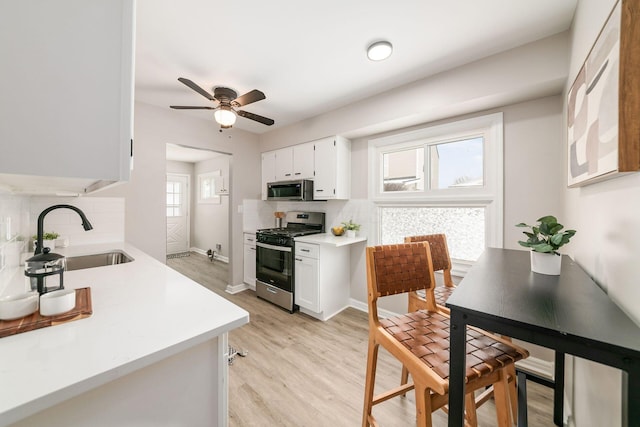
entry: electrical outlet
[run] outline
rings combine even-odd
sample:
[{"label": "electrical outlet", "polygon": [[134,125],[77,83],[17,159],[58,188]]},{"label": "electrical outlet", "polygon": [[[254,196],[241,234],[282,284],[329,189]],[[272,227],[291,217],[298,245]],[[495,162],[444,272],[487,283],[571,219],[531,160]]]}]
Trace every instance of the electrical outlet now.
[{"label": "electrical outlet", "polygon": [[217,243],[219,244],[216,244],[216,249],[217,251],[221,251],[221,244]]}]

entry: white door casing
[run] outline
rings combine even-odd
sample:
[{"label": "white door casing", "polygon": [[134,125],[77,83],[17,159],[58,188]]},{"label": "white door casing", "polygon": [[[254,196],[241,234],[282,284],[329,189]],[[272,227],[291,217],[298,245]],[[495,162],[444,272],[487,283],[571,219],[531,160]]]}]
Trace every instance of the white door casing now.
[{"label": "white door casing", "polygon": [[167,174],[166,182],[167,194],[167,207],[166,212],[167,236],[166,240],[167,250],[167,254],[173,254],[188,251],[190,246],[189,235],[190,237],[189,216],[189,194],[190,190],[189,186],[190,176],[178,174]]}]

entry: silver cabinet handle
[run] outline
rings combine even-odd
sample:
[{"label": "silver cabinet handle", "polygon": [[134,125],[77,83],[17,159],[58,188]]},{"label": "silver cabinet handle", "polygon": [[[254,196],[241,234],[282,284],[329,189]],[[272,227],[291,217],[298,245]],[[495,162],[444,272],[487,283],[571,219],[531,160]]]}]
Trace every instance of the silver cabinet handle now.
[{"label": "silver cabinet handle", "polygon": [[308,249],[300,249],[300,251],[305,252],[310,252],[310,250]]},{"label": "silver cabinet handle", "polygon": [[321,189],[315,189],[316,192],[322,192],[325,190]]},{"label": "silver cabinet handle", "polygon": [[304,261],[300,258],[295,258],[296,261]]},{"label": "silver cabinet handle", "polygon": [[255,251],[256,251],[256,248],[254,247],[252,247],[248,249]]}]

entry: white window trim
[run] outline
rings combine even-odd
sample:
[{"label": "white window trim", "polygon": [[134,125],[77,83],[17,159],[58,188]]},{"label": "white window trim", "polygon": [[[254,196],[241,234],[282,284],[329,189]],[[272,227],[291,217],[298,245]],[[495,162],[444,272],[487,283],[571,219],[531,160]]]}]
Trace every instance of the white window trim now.
[{"label": "white window trim", "polygon": [[[423,128],[407,132],[370,140],[368,150],[369,180],[369,199],[375,203],[377,210],[375,229],[376,233],[376,243],[380,241],[380,207],[403,206],[424,206],[453,207],[478,206],[486,208],[485,227],[485,243],[487,247],[503,248],[503,196],[504,192],[503,175],[503,114],[501,112]],[[408,147],[469,138],[483,135],[485,143],[483,153],[484,186],[480,188],[441,189],[415,193],[404,192],[390,193],[381,191],[382,175],[382,154],[386,151],[394,151],[403,146]],[[464,262],[454,262],[454,270],[464,273],[470,265]]]}]

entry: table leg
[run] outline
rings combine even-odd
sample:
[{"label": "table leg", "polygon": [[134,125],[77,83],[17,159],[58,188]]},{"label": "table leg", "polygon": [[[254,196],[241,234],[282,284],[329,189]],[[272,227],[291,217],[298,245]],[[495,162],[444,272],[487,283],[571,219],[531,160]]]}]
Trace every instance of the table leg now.
[{"label": "table leg", "polygon": [[521,371],[517,371],[517,382],[518,404],[518,412],[517,427],[526,427],[528,423],[527,404],[527,386],[526,382],[527,378],[527,374]]},{"label": "table leg", "polygon": [[[629,427],[636,426],[640,419],[640,387],[638,386],[640,383],[640,365],[635,368],[637,369],[629,370],[626,374],[623,370],[623,385],[627,385],[623,390],[623,394],[622,398],[623,402],[623,414],[622,425],[625,427]],[[626,400],[624,395],[624,394],[626,394]],[[626,401],[626,407],[624,406]]]},{"label": "table leg", "polygon": [[449,406],[448,427],[462,427],[464,424],[464,405],[465,387],[464,380],[465,376],[466,336],[466,316],[452,308],[450,323],[450,364],[449,387]]},{"label": "table leg", "polygon": [[555,385],[554,390],[554,424],[557,426],[563,426],[564,379],[565,369],[565,353],[557,351],[555,353],[554,381]]}]

